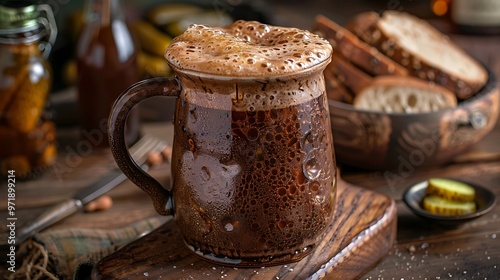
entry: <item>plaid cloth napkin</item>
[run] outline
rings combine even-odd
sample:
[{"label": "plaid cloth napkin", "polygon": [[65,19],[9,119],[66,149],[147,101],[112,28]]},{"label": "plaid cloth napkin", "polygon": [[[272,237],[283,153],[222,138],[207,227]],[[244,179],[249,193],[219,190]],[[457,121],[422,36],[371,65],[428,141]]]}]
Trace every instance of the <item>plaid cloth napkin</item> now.
[{"label": "plaid cloth napkin", "polygon": [[20,268],[16,269],[16,272],[9,275],[7,279],[12,280],[22,279],[24,280],[47,279],[90,279],[90,273],[94,264],[104,257],[114,252],[123,246],[144,234],[149,232],[157,228],[165,222],[169,217],[159,216],[136,222],[126,227],[122,228],[109,230],[99,229],[71,229],[47,231],[37,234],[29,241],[24,244],[24,249],[27,253]]}]

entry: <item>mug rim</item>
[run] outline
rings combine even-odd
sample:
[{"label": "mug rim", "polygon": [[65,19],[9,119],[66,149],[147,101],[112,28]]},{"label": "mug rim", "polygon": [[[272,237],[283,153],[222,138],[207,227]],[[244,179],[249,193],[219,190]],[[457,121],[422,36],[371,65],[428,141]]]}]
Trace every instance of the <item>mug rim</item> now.
[{"label": "mug rim", "polygon": [[277,75],[270,73],[265,73],[266,75],[237,76],[233,75],[233,76],[218,74],[210,73],[206,72],[187,69],[178,67],[170,63],[166,57],[165,59],[169,66],[175,74],[180,73],[190,76],[193,76],[201,78],[216,80],[225,80],[230,81],[234,80],[245,81],[270,80],[277,80],[283,78],[288,78],[304,74],[309,75],[318,71],[323,71],[332,60],[332,52],[325,60],[318,63],[298,71]]}]

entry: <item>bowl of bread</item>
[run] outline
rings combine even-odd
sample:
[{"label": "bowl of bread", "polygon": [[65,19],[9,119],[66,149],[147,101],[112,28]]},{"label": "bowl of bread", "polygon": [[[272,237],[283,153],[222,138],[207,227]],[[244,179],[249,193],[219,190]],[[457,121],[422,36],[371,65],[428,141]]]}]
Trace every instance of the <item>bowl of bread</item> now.
[{"label": "bowl of bread", "polygon": [[358,14],[344,27],[321,15],[316,17],[313,31],[328,40],[334,48],[333,60],[324,71],[336,156],[340,164],[376,170],[389,169],[398,170],[402,172],[425,166],[443,164],[464,152],[490,132],[495,125],[499,115],[500,93],[493,73],[426,21],[404,12],[386,10],[384,13],[366,12]]}]

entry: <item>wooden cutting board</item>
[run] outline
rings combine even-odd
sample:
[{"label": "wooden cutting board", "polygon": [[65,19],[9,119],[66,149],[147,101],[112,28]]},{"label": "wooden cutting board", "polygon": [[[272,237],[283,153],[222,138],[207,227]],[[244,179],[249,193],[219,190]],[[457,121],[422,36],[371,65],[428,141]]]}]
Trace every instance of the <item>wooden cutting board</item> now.
[{"label": "wooden cutting board", "polygon": [[92,279],[254,279],[353,279],[363,274],[385,256],[392,247],[396,234],[397,219],[395,202],[389,197],[363,188],[357,187],[343,181],[338,181],[337,205],[335,217],[323,236],[323,240],[314,251],[299,262],[285,265],[257,268],[238,268],[216,265],[201,259],[185,247],[175,222],[171,220],[146,236],[133,242],[101,260],[94,268],[92,274]]}]

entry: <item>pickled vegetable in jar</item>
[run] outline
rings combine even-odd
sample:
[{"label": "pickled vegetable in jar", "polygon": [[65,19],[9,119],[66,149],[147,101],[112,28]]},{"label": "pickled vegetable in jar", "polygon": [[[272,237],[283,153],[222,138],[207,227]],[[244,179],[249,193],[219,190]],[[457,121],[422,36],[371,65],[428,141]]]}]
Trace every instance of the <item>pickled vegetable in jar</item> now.
[{"label": "pickled vegetable in jar", "polygon": [[0,171],[3,176],[10,170],[14,170],[17,178],[30,178],[39,174],[54,162],[57,154],[56,150],[56,131],[55,124],[45,115],[52,79],[52,74],[47,58],[57,33],[55,21],[49,5],[35,5],[25,1],[8,1],[0,6]]}]

